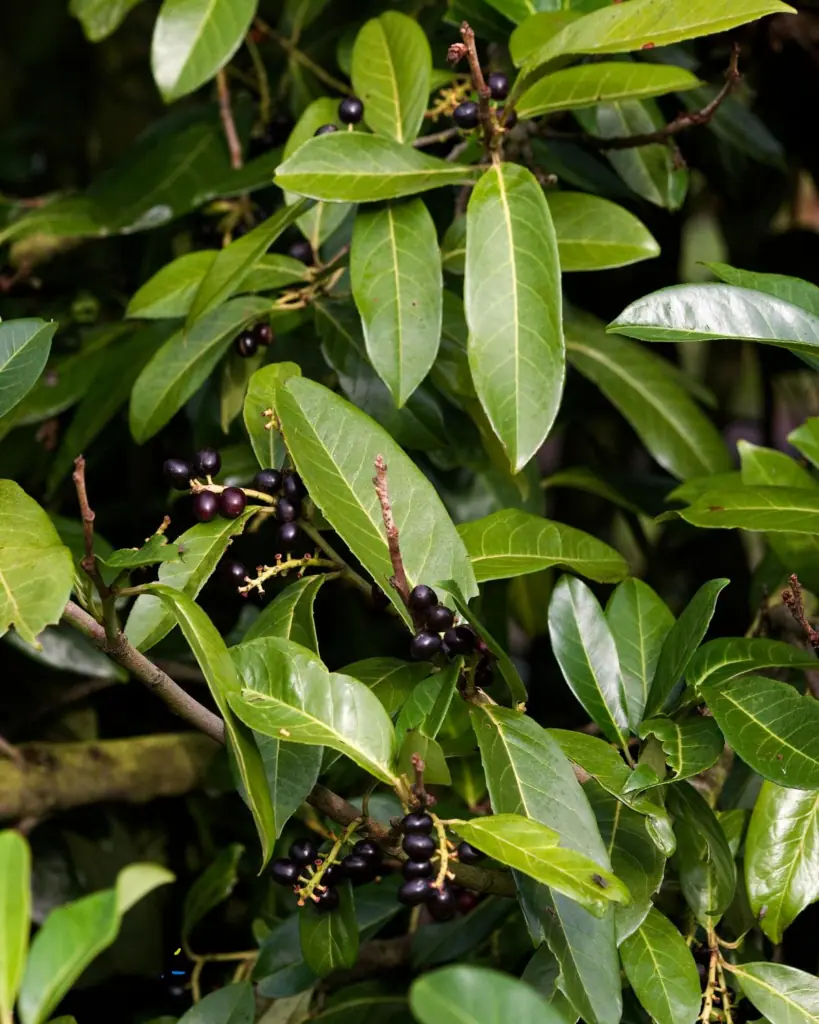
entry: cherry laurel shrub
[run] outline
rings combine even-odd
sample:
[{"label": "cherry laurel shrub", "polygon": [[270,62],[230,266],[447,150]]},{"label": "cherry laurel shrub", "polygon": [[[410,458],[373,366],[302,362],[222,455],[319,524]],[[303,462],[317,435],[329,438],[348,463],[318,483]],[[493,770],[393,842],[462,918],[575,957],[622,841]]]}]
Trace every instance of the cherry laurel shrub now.
[{"label": "cherry laurel shrub", "polygon": [[[819,710],[811,613],[819,586],[819,418],[793,425],[789,453],[741,441],[738,466],[707,408],[713,399],[679,341],[776,345],[806,375],[819,367],[819,291],[804,281],[712,262],[710,279],[650,291],[605,325],[578,271],[619,271],[661,253],[643,219],[670,224],[695,180],[684,157],[689,130],[756,159],[750,138],[769,139],[739,82],[744,34],[793,13],[781,0],[572,0],[562,4],[473,0],[413,5],[171,0],[160,5],[71,3],[90,45],[132,30],[152,32],[150,72],[169,111],[81,193],[4,205],[0,237],[11,262],[0,334],[0,424],[10,479],[0,480],[0,624],[12,687],[23,665],[94,677],[117,690],[120,730],[3,744],[0,777],[0,1023],[104,1019],[226,1024],[307,1020],[487,1024],[501,1019],[568,1024],[819,1021],[819,979],[789,961],[784,932],[819,895]],[[187,797],[190,880],[175,879],[169,855],[124,855],[107,886],[84,882],[66,899],[42,901],[38,838],[81,805]],[[171,936],[159,1008],[79,1010],[89,965],[115,941],[132,908],[158,888]],[[728,583],[727,541],[710,546],[706,576],[684,564],[671,581],[652,569],[676,543],[710,544],[708,530],[742,531],[740,574],[752,581],[743,635],[705,637]],[[131,254],[91,304],[42,300],[27,285],[89,251]],[[561,521],[545,518],[545,491],[571,494]]]}]

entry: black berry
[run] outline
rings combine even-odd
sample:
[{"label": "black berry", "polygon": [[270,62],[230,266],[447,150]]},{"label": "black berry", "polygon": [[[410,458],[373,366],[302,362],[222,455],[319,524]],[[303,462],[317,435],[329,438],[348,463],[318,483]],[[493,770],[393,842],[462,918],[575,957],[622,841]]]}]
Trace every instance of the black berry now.
[{"label": "black berry", "polygon": [[163,473],[166,480],[173,489],[180,490],[187,490],[190,484],[190,480],[194,475],[191,465],[184,460],[178,459],[167,459],[163,466]]},{"label": "black berry", "polygon": [[437,633],[422,631],[417,634],[412,640],[410,646],[410,655],[413,660],[431,660],[441,649],[441,638]]},{"label": "black berry", "polygon": [[462,841],[457,848],[457,855],[460,862],[469,865],[474,865],[485,859],[485,854],[475,848],[466,841]]},{"label": "black berry", "polygon": [[400,827],[405,834],[417,833],[418,834],[429,834],[432,832],[434,825],[432,818],[424,811],[416,811],[408,813],[403,819]]},{"label": "black berry", "polygon": [[409,596],[409,603],[410,607],[414,612],[423,613],[438,603],[438,599],[436,593],[429,587],[419,583],[411,592]]},{"label": "black berry", "polygon": [[276,504],[276,518],[279,522],[286,523],[290,523],[297,519],[300,511],[298,504],[287,497],[281,496]]},{"label": "black berry", "polygon": [[416,906],[426,902],[429,894],[430,885],[427,879],[419,878],[406,881],[400,887],[397,894],[398,901],[407,906]]},{"label": "black berry", "polygon": [[329,887],[322,892],[320,891],[316,892],[317,900],[314,904],[316,910],[321,913],[330,912],[338,908],[340,901],[340,896],[336,888]]},{"label": "black berry", "polygon": [[341,100],[338,110],[338,118],[345,124],[357,124],[362,120],[364,106],[361,100],[354,96],[349,96]]},{"label": "black berry", "polygon": [[220,503],[216,494],[210,491],[202,491],[194,495],[193,502],[193,515],[200,522],[208,522],[213,520],[219,512]]},{"label": "black berry", "polygon": [[376,867],[380,866],[383,860],[383,854],[379,846],[371,840],[361,840],[356,842],[353,848],[353,855],[360,856],[371,863]]},{"label": "black berry", "polygon": [[507,97],[509,90],[509,84],[508,77],[503,72],[492,72],[486,79],[486,84],[489,88],[491,93],[491,98],[495,100],[502,100]]},{"label": "black berry", "polygon": [[429,609],[426,615],[426,624],[429,630],[438,633],[443,632],[453,626],[454,618],[452,611],[444,606],[439,604]]},{"label": "black berry", "polygon": [[475,646],[476,635],[470,627],[461,625],[448,629],[444,635],[443,640],[450,653],[454,655],[471,653]]},{"label": "black berry", "polygon": [[293,548],[297,541],[299,536],[299,529],[297,524],[293,522],[283,523],[279,528],[277,534],[277,543],[282,552]]},{"label": "black berry", "polygon": [[404,837],[402,848],[410,860],[417,861],[426,861],[430,859],[436,851],[436,844],[431,836],[417,833],[410,833]]},{"label": "black berry", "polygon": [[494,675],[490,659],[484,658],[479,663],[475,671],[475,684],[481,688],[485,688],[493,684]]},{"label": "black berry", "polygon": [[377,866],[368,859],[362,856],[355,854],[351,854],[343,858],[341,863],[344,871],[344,876],[350,880],[354,885],[364,884],[373,880],[377,874]]},{"label": "black berry", "polygon": [[263,469],[256,474],[253,483],[253,489],[272,495],[276,494],[281,489],[282,476],[279,470],[273,469]]},{"label": "black berry", "polygon": [[422,861],[407,860],[402,867],[402,873],[404,878],[408,880],[422,878],[427,879],[433,876],[434,870],[433,864],[430,860]]},{"label": "black berry", "polygon": [[288,859],[281,858],[273,861],[271,865],[271,874],[274,881],[283,886],[294,886],[297,882],[300,871],[299,866]]},{"label": "black berry", "polygon": [[214,476],[218,474],[221,467],[221,458],[218,452],[212,448],[204,448],[196,453],[193,462],[195,472],[198,477]]},{"label": "black berry", "polygon": [[293,258],[307,265],[312,265],[314,261],[314,255],[312,247],[307,240],[302,239],[295,242],[289,247],[288,254]]},{"label": "black berry", "polygon": [[221,570],[223,578],[228,585],[237,587],[245,584],[248,573],[246,567],[241,563],[235,560],[225,559],[221,565]]},{"label": "black berry", "polygon": [[432,891],[428,894],[427,904],[430,914],[435,921],[441,922],[449,920],[455,915],[457,907],[455,896],[449,888],[445,886],[440,889],[432,888]]},{"label": "black berry", "polygon": [[343,866],[339,863],[333,863],[326,868],[322,876],[322,883],[329,886],[336,885],[344,879],[345,875]]},{"label": "black berry", "polygon": [[251,357],[256,354],[258,347],[257,339],[251,331],[242,331],[236,338],[234,344],[235,350],[241,357],[246,358]]},{"label": "black berry", "polygon": [[304,867],[315,860],[318,852],[316,844],[312,839],[307,838],[296,840],[291,846],[289,852],[289,857],[293,861],[300,867]]},{"label": "black berry", "polygon": [[[518,116],[515,110],[511,109],[508,114],[504,123],[506,128],[509,129],[514,128],[518,121]],[[497,115],[499,120],[503,120],[505,108],[502,107],[497,109]]]},{"label": "black berry", "polygon": [[336,132],[339,130],[335,124],[329,123],[321,126],[315,131],[314,136],[320,136]]},{"label": "black berry", "polygon": [[258,345],[263,346],[267,346],[271,344],[274,338],[274,333],[272,327],[268,322],[263,321],[256,324],[253,329],[253,335]]},{"label": "black berry", "polygon": [[462,914],[467,914],[477,906],[478,902],[478,897],[476,893],[466,890],[462,890],[457,894],[456,901],[458,909]]},{"label": "black berry", "polygon": [[288,498],[294,501],[299,500],[306,495],[306,488],[300,476],[295,472],[291,471],[284,474],[282,482],[282,492]]},{"label": "black berry", "polygon": [[466,130],[474,129],[477,125],[479,120],[479,111],[478,104],[472,101],[464,101],[456,107],[453,113],[453,119],[457,127]]},{"label": "black berry", "polygon": [[223,516],[227,518],[233,519],[241,515],[245,508],[247,503],[247,499],[243,490],[238,487],[232,486],[226,488],[221,492],[220,499],[220,511]]}]

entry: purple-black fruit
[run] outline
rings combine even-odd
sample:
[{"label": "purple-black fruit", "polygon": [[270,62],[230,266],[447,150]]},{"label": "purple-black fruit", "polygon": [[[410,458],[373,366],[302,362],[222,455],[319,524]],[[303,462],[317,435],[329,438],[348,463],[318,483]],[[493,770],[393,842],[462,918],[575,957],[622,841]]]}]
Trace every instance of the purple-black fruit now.
[{"label": "purple-black fruit", "polygon": [[243,490],[238,487],[233,486],[225,488],[221,493],[220,498],[220,511],[223,516],[230,519],[235,519],[244,512],[247,502],[247,498]]},{"label": "purple-black fruit", "polygon": [[193,500],[193,516],[200,522],[208,522],[213,520],[217,515],[219,511],[220,505],[219,499],[216,494],[210,491],[202,491],[194,495]]},{"label": "purple-black fruit", "polygon": [[270,868],[272,877],[275,882],[283,886],[294,886],[297,882],[300,871],[299,866],[289,859],[281,858],[273,861]]},{"label": "purple-black fruit", "polygon": [[163,469],[163,473],[166,480],[173,489],[180,490],[188,490],[193,473],[192,467],[187,461],[179,459],[169,459],[164,462]]},{"label": "purple-black fruit", "polygon": [[316,844],[312,839],[307,838],[294,841],[289,850],[289,858],[301,867],[305,867],[316,859],[318,852]]},{"label": "purple-black fruit", "polygon": [[203,448],[197,452],[194,457],[193,464],[196,476],[201,477],[214,476],[218,474],[221,467],[221,458],[218,452],[212,448]]},{"label": "purple-black fruit", "polygon": [[430,859],[436,851],[436,844],[431,836],[417,833],[410,833],[403,838],[402,847],[410,860],[417,861],[425,861]]}]

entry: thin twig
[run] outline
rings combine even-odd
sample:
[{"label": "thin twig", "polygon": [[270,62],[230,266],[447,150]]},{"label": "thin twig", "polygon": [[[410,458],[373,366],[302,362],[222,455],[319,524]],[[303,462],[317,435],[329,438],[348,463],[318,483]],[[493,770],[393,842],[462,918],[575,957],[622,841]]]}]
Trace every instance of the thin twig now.
[{"label": "thin twig", "polygon": [[441,130],[441,131],[417,138],[413,143],[414,148],[422,148],[440,143],[446,142],[460,134],[460,130],[456,126]]},{"label": "thin twig", "polygon": [[424,783],[424,774],[426,766],[422,757],[418,753],[413,753],[410,758],[415,774],[415,781],[412,787],[412,792],[419,802],[421,807],[427,806],[429,799]]},{"label": "thin twig", "polygon": [[216,78],[220,115],[230,156],[231,167],[236,171],[243,166],[241,145],[233,117],[230,92],[227,80],[227,76],[224,67],[217,72]]},{"label": "thin twig", "polygon": [[290,40],[279,34],[260,18],[257,17],[254,22],[254,26],[265,35],[278,43],[292,59],[306,67],[321,81],[326,85],[346,95],[350,95],[352,91],[348,85],[331,75],[304,53]]},{"label": "thin twig", "polygon": [[492,151],[496,129],[490,104],[491,91],[484,78],[478,57],[474,31],[465,20],[460,27],[460,31],[470,68],[473,85],[478,96],[479,116],[485,149],[488,156]]},{"label": "thin twig", "polygon": [[783,591],[781,596],[784,603],[788,608],[796,622],[804,629],[808,643],[815,649],[819,649],[819,632],[812,627],[805,616],[802,587],[795,573],[788,578],[792,589]]},{"label": "thin twig", "polygon": [[381,507],[383,520],[386,531],[389,554],[393,569],[393,575],[389,581],[400,595],[405,605],[409,607],[409,599],[410,589],[400,550],[399,537],[399,531],[394,519],[389,495],[387,479],[387,466],[382,455],[378,454],[375,460],[376,477],[372,478]]},{"label": "thin twig", "polygon": [[299,519],[298,523],[299,527],[337,566],[341,566],[341,576],[351,582],[363,593],[369,597],[371,593],[371,585],[347,563],[344,559],[326,539],[321,532],[307,520]]},{"label": "thin twig", "polygon": [[245,40],[253,64],[259,93],[260,111],[260,119],[263,125],[267,126],[271,119],[271,101],[269,83],[265,66],[260,54],[258,47],[252,37],[252,33],[248,33]]},{"label": "thin twig", "polygon": [[90,506],[88,498],[85,477],[86,462],[83,456],[79,455],[74,462],[75,467],[72,476],[78,499],[83,527],[85,555],[81,560],[81,566],[92,580],[101,598],[108,597],[109,591],[99,572],[94,551],[94,530],[95,514]]}]

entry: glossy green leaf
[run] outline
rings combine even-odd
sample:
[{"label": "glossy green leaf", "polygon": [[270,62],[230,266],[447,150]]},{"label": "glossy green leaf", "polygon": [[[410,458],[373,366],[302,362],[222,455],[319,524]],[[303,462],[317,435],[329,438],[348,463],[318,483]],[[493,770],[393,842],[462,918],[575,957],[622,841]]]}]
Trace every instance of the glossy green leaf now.
[{"label": "glossy green leaf", "polygon": [[275,637],[292,641],[316,654],[319,654],[318,643],[313,614],[313,606],[319,590],[330,577],[326,574],[306,576],[290,584],[267,605],[253,623],[243,638],[243,643],[265,637]]},{"label": "glossy green leaf", "polygon": [[350,272],[353,295],[362,320],[367,353],[374,368],[389,389],[398,407],[402,406],[426,376],[436,357],[440,340],[442,316],[442,276],[440,254],[434,222],[422,200],[412,200],[359,211],[355,219],[350,260]]},{"label": "glossy green leaf", "polygon": [[784,788],[767,781],[762,784],[753,809],[745,842],[744,865],[746,886],[751,909],[763,932],[774,943],[781,943],[784,932],[807,906],[819,900],[819,792]]},{"label": "glossy green leaf", "polygon": [[99,650],[81,632],[66,624],[61,623],[56,626],[49,626],[37,636],[38,649],[23,641],[15,630],[8,632],[3,639],[32,660],[62,672],[70,672],[93,679],[104,679],[123,682],[128,678],[128,673]]},{"label": "glossy green leaf", "polygon": [[606,618],[615,642],[626,699],[628,724],[634,731],[641,721],[663,643],[675,620],[667,605],[652,588],[638,578],[628,578],[617,586],[606,607]]},{"label": "glossy green leaf", "polygon": [[809,417],[802,425],[788,435],[788,441],[815,466],[819,466],[819,417]]},{"label": "glossy green leaf", "polygon": [[[161,564],[158,575],[158,581],[183,592],[195,599],[216,568],[233,537],[242,532],[252,512],[247,511],[232,521],[219,517],[211,522],[196,524],[178,537],[174,543],[185,552],[181,561]],[[141,594],[132,607],[125,628],[126,635],[130,643],[141,651],[147,651],[167,635],[175,624],[174,616],[158,597],[148,594]]]},{"label": "glossy green leaf", "polygon": [[204,871],[196,879],[186,894],[183,909],[182,932],[183,941],[189,940],[191,932],[198,922],[229,897],[238,880],[238,863],[244,851],[244,845],[233,843],[222,849]]},{"label": "glossy green leaf", "polygon": [[117,937],[123,915],[137,902],[154,889],[174,880],[174,875],[158,865],[135,863],[120,871],[114,888],[98,892],[52,910],[33,939],[26,965],[19,997],[18,1010],[22,1024],[44,1024],[74,983],[97,955],[110,946]]},{"label": "glossy green leaf", "polygon": [[191,331],[177,331],[154,355],[139,375],[131,393],[129,416],[132,435],[139,445],[159,431],[188,400],[208,378],[238,332],[247,324],[269,310],[269,301],[254,297],[243,297],[226,302],[198,321]]},{"label": "glossy green leaf", "polygon": [[701,684],[700,689],[728,743],[759,774],[780,786],[801,789],[819,789],[819,703],[811,696],[803,696],[790,685],[759,676],[746,676],[726,682]]},{"label": "glossy green leaf", "polygon": [[567,271],[600,270],[623,266],[659,255],[660,249],[654,238],[638,218],[622,207],[606,199],[582,193],[566,192],[551,192],[547,197],[556,235],[561,269]]},{"label": "glossy green leaf", "polygon": [[815,976],[781,964],[760,962],[729,966],[730,974],[740,983],[743,993],[766,1020],[774,1024],[815,1024],[819,1019],[819,981]]},{"label": "glossy green leaf", "polygon": [[568,361],[600,389],[631,425],[651,454],[664,469],[681,479],[726,471],[730,466],[730,458],[721,435],[680,384],[671,365],[639,345],[606,335],[599,321],[584,315],[570,317],[564,324]]},{"label": "glossy green leaf", "polygon": [[36,637],[46,626],[58,622],[71,593],[74,571],[71,553],[61,540],[47,513],[12,480],[0,480],[0,620],[0,636],[13,625],[23,640],[37,647]]},{"label": "glossy green leaf", "polygon": [[554,588],[549,609],[549,628],[553,651],[566,681],[577,699],[611,742],[625,748],[629,729],[626,696],[614,639],[599,603],[589,587],[577,579],[565,575]]},{"label": "glossy green leaf", "polygon": [[239,48],[256,11],[256,0],[164,0],[154,30],[151,52],[151,64],[154,78],[165,101],[170,102],[194,91],[214,76],[230,59]]},{"label": "glossy green leaf", "polygon": [[341,670],[344,674],[360,680],[374,692],[390,716],[394,716],[402,707],[421,681],[429,674],[429,667],[423,664],[407,662],[394,658],[376,657],[356,662],[346,666]]},{"label": "glossy green leaf", "polygon": [[179,1019],[178,1024],[252,1024],[255,1016],[255,1000],[252,986],[247,982],[240,982],[231,984],[210,993],[195,1004]]},{"label": "glossy green leaf", "polygon": [[275,412],[277,388],[288,378],[302,374],[299,365],[290,361],[266,365],[255,371],[250,379],[244,401],[243,412],[244,423],[254,452],[261,468],[280,468],[286,455],[286,450],[281,432],[271,424],[270,409]]},{"label": "glossy green leaf", "polygon": [[441,245],[442,269],[451,273],[463,276],[465,270],[466,246],[466,216],[459,216],[450,224],[445,233]]},{"label": "glossy green leaf", "polygon": [[811,473],[794,459],[782,452],[754,444],[741,438],[737,443],[737,448],[740,458],[742,484],[749,486],[775,486],[811,489],[819,487]]},{"label": "glossy green leaf", "polygon": [[532,55],[542,48],[568,25],[582,16],[582,12],[570,9],[555,10],[548,8],[532,14],[514,30],[509,41],[510,54],[516,68],[524,65]]},{"label": "glossy green leaf", "polygon": [[819,316],[819,286],[802,279],[781,274],[762,273],[739,269],[723,263],[707,263],[708,267],[719,279],[727,284],[734,285],[768,294],[800,307],[813,314]]},{"label": "glossy green leaf", "polygon": [[472,183],[479,169],[454,164],[435,158],[383,136],[338,132],[309,140],[278,167],[275,180],[279,187],[309,198],[332,201],[369,202],[400,198],[447,185]]},{"label": "glossy green leaf", "polygon": [[469,553],[477,581],[508,578],[557,566],[568,569],[600,582],[611,582],[621,579],[629,570],[622,556],[608,545],[587,533],[516,509],[505,509],[484,518],[459,526],[458,531]]},{"label": "glossy green leaf", "polygon": [[[407,622],[408,614],[393,588],[386,582],[392,573],[379,501],[372,483],[376,456],[382,455],[387,465],[389,489],[395,521],[400,533],[403,561],[411,587],[422,581],[431,586],[452,577],[459,585],[468,599],[475,595],[476,587],[469,557],[434,488],[385,431],[343,399],[316,382],[294,376],[279,391],[278,413],[291,455],[315,503],[378,584],[382,587]],[[435,536],[435,545],[428,543],[431,536]]]},{"label": "glossy green leaf", "polygon": [[331,913],[321,912],[309,905],[299,912],[299,933],[301,948],[307,965],[319,978],[324,977],[336,970],[352,967],[356,963],[359,947],[359,934],[352,888],[347,881],[339,886],[340,906]]},{"label": "glossy green leaf", "polygon": [[355,92],[364,102],[364,121],[373,131],[402,143],[412,142],[421,126],[429,95],[432,66],[431,50],[425,33],[416,20],[399,11],[387,10],[378,17],[367,21],[359,31],[353,47],[351,76]]},{"label": "glossy green leaf", "polygon": [[574,1024],[577,1018],[576,1012],[558,986],[560,968],[557,959],[545,943],[537,948],[529,960],[520,979],[530,985],[544,997],[566,1024]]},{"label": "glossy green leaf", "polygon": [[289,820],[303,804],[318,780],[324,752],[322,747],[303,744],[290,743],[255,731],[253,735],[263,763],[276,823],[277,837],[281,834]]},{"label": "glossy green leaf", "polygon": [[434,784],[450,786],[452,781],[450,770],[440,743],[419,730],[414,729],[405,733],[402,739],[397,758],[397,773],[412,777],[414,769],[413,756],[420,757],[425,765],[425,779]]},{"label": "glossy green leaf", "polygon": [[487,171],[472,191],[467,210],[467,247],[464,292],[464,302],[469,331],[469,363],[476,391],[489,420],[506,451],[514,473],[522,469],[545,440],[557,414],[565,375],[565,352],[561,322],[561,298],[558,254],[554,228],[542,189],[529,170],[515,164],[497,164]]},{"label": "glossy green leaf", "polygon": [[685,674],[690,661],[704,637],[713,616],[719,595],[730,581],[726,579],[714,579],[699,588],[667,635],[662,647],[649,693],[645,716],[650,717],[660,712]]},{"label": "glossy green leaf", "polygon": [[7,320],[0,325],[0,416],[5,415],[17,404],[36,383],[45,366],[51,347],[51,343],[57,328],[57,323],[35,318]]},{"label": "glossy green leaf", "polygon": [[501,972],[467,964],[459,964],[426,974],[416,979],[410,989],[410,1004],[414,1017],[423,1024],[490,1024],[503,1019],[537,1022],[541,1024],[565,1024],[559,1014],[530,985]]},{"label": "glossy green leaf", "polygon": [[273,738],[315,746],[328,746],[346,755],[381,781],[393,784],[393,728],[384,708],[368,688],[357,680],[338,673],[329,673],[319,661],[307,651],[290,642],[267,637],[234,648],[233,655],[241,675],[241,693],[233,692],[229,698],[231,708],[250,727]]},{"label": "glossy green leaf", "polygon": [[7,830],[0,833],[0,1020],[12,1022],[14,1005],[23,974],[28,949],[31,911],[31,852],[26,838],[17,831]]},{"label": "glossy green leaf", "polygon": [[169,543],[167,536],[163,534],[153,534],[141,548],[125,548],[116,550],[104,558],[100,559],[106,567],[117,570],[127,570],[172,561],[178,561],[184,552],[176,545]]},{"label": "glossy green leaf", "polygon": [[692,525],[709,528],[733,529],[738,528],[755,531],[812,534],[819,533],[819,490],[803,488],[777,487],[732,487],[706,491],[687,508],[680,510],[679,515]]},{"label": "glossy green leaf", "polygon": [[650,719],[642,723],[639,732],[643,740],[652,734],[660,741],[670,767],[674,773],[670,778],[657,780],[661,782],[675,782],[695,776],[714,765],[722,753],[724,746],[724,740],[719,728],[712,718],[695,717],[678,723],[666,718]]},{"label": "glossy green leaf", "polygon": [[814,653],[785,642],[759,637],[755,638],[717,638],[701,646],[690,660],[686,673],[686,681],[693,690],[698,691],[703,682],[713,685],[724,684],[742,675],[762,669],[775,668],[815,668],[817,664]]},{"label": "glossy green leaf", "polygon": [[85,35],[89,42],[98,42],[104,39],[117,29],[130,10],[142,0],[71,0],[69,7],[69,12],[80,21]]},{"label": "glossy green leaf", "polygon": [[657,1024],[689,1024],[696,1019],[702,999],[697,965],[685,940],[675,926],[656,909],[652,909],[643,923],[620,947],[621,960],[628,981],[644,1008]]}]

